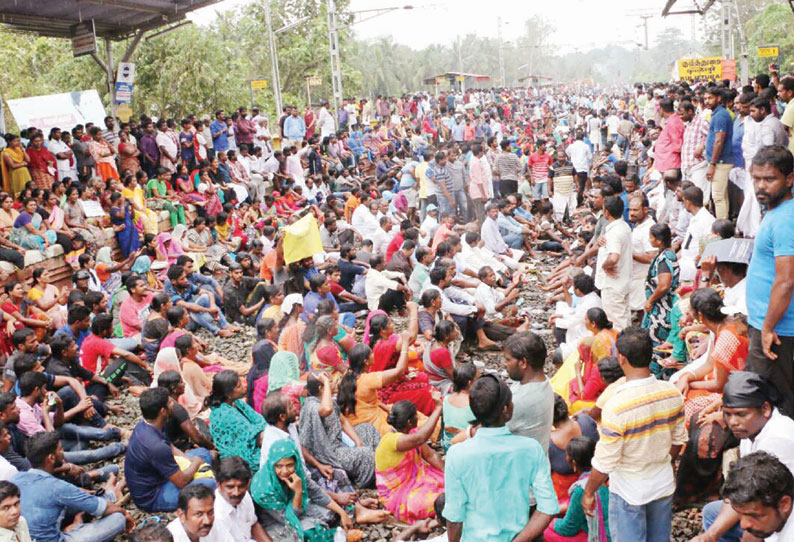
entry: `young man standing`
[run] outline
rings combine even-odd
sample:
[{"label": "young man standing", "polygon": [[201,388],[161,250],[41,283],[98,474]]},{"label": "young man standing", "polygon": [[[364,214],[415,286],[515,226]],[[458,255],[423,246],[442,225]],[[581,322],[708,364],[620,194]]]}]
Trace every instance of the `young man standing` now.
[{"label": "young man standing", "polygon": [[794,305],[791,300],[794,289],[794,223],[791,219],[794,208],[792,189],[794,182],[794,158],[791,152],[780,145],[762,148],[753,158],[750,170],[756,197],[761,205],[768,209],[759,229],[747,275],[747,300],[750,348],[748,358],[748,369],[767,377],[777,385],[782,395],[779,407],[783,413],[790,416],[794,413],[794,376],[792,364],[794,353]]},{"label": "young man standing", "polygon": [[631,321],[630,302],[632,262],[633,258],[631,236],[631,229],[623,219],[623,202],[618,196],[607,197],[604,203],[604,215],[607,221],[607,225],[604,230],[605,241],[599,244],[595,282],[596,288],[600,289],[604,310],[616,329],[620,330],[630,325]]},{"label": "young man standing", "polygon": [[728,207],[727,190],[730,171],[733,167],[732,135],[733,125],[733,119],[723,105],[724,91],[721,87],[714,86],[707,88],[705,96],[705,104],[712,112],[706,144],[706,158],[708,162],[706,177],[711,184],[711,195],[714,202],[715,215],[717,219],[728,218]]},{"label": "young man standing", "polygon": [[617,343],[619,365],[625,374],[626,382],[619,387],[603,407],[600,436],[592,463],[592,470],[582,497],[582,506],[590,516],[595,512],[594,492],[609,478],[610,483],[609,524],[612,542],[666,542],[670,540],[672,515],[672,500],[675,489],[675,479],[672,466],[687,438],[683,408],[684,398],[672,383],[657,380],[650,371],[653,350],[651,339],[647,331],[634,326],[623,330],[618,336]]},{"label": "young man standing", "polygon": [[[481,425],[474,437],[449,449],[445,465],[446,500],[443,512],[448,528],[448,540],[452,542],[501,541],[526,542],[539,538],[559,509],[551,480],[549,462],[543,449],[537,441],[512,434],[506,426],[513,414],[512,394],[507,384],[494,375],[488,374],[475,381],[470,392],[470,405],[477,420]],[[530,503],[530,489],[537,502],[534,511]]]}]

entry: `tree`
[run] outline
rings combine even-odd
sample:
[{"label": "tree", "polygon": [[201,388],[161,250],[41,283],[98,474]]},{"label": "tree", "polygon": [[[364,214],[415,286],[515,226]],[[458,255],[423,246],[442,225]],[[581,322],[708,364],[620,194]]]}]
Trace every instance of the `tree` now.
[{"label": "tree", "polygon": [[757,47],[776,46],[780,47],[780,64],[781,74],[791,71],[791,62],[794,57],[794,37],[789,30],[790,26],[794,20],[794,16],[788,6],[779,4],[772,4],[766,6],[762,11],[749,20],[746,26],[751,74],[758,73],[766,73],[768,64],[779,60],[774,58],[760,58],[757,54]]}]

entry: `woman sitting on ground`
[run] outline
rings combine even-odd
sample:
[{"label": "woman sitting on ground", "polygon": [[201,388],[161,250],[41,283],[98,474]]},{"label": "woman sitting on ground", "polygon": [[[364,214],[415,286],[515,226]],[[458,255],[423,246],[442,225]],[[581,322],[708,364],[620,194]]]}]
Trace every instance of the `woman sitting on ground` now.
[{"label": "woman sitting on ground", "polygon": [[300,317],[303,311],[303,298],[301,294],[293,293],[286,296],[281,305],[281,320],[279,324],[280,334],[278,343],[279,349],[289,351],[300,357],[303,353],[303,343],[302,339],[306,328],[306,324]]},{"label": "woman sitting on ground", "polygon": [[355,486],[361,488],[373,487],[375,476],[374,451],[380,439],[378,431],[370,423],[362,423],[354,428],[345,416],[341,415],[339,408],[333,400],[332,396],[333,388],[326,374],[320,373],[316,377],[312,375],[308,378],[307,385],[308,396],[301,409],[299,420],[299,431],[302,445],[320,462],[345,471]]},{"label": "woman sitting on ground", "polygon": [[44,268],[40,267],[35,269],[32,274],[32,282],[31,287],[27,295],[28,299],[32,302],[52,320],[53,329],[59,329],[67,322],[66,303],[70,289],[67,285],[60,290],[50,283],[49,271]]},{"label": "woman sitting on ground", "polygon": [[43,222],[42,216],[37,212],[38,204],[34,198],[27,198],[24,202],[24,207],[14,222],[10,238],[11,242],[24,248],[29,249],[43,251],[52,244],[57,241],[57,236],[55,231],[47,229]]},{"label": "woman sitting on ground", "polygon": [[[319,493],[310,492],[307,482],[308,474],[304,471],[298,449],[290,439],[281,439],[272,445],[262,469],[255,469],[250,491],[253,499],[263,510],[263,517],[261,523],[272,539],[281,542],[311,542],[318,541],[329,542],[333,540],[336,529],[330,528],[324,522],[326,517],[325,508],[337,514],[340,519],[341,526],[346,529],[352,527],[352,522],[344,510],[332,499],[328,500],[318,486],[314,486]],[[317,502],[328,503],[323,506]]]},{"label": "woman sitting on ground", "polygon": [[382,436],[375,455],[376,475],[376,483],[379,497],[385,508],[399,520],[411,523],[434,515],[433,503],[438,496],[444,492],[444,462],[427,443],[437,424],[442,411],[440,394],[434,392],[435,408],[432,414],[422,426],[417,428],[418,423],[416,406],[409,401],[400,401],[394,405],[387,420],[394,430]]},{"label": "woman sitting on ground", "polygon": [[16,329],[22,329],[26,327],[34,329],[36,337],[39,341],[43,340],[48,330],[53,328],[52,321],[47,315],[32,302],[30,302],[26,299],[23,284],[16,280],[14,280],[5,285],[5,293],[8,299],[1,305],[2,312],[12,317]]},{"label": "woman sitting on ground", "polygon": [[371,348],[365,344],[357,344],[351,349],[349,357],[349,368],[340,385],[337,401],[342,414],[348,418],[351,424],[355,427],[363,423],[372,424],[382,436],[390,431],[388,420],[388,408],[382,405],[378,398],[378,391],[385,386],[389,385],[403,376],[407,369],[408,347],[407,332],[404,332],[400,355],[397,364],[394,368],[378,372],[369,372],[370,368],[374,362],[374,358]]},{"label": "woman sitting on ground", "polygon": [[444,394],[449,393],[453,385],[452,379],[455,365],[450,346],[459,336],[457,324],[449,320],[443,320],[435,326],[433,342],[424,350],[423,360],[424,370],[428,375],[430,384],[437,388]]},{"label": "woman sitting on ground", "polygon": [[596,422],[588,414],[580,413],[574,419],[569,417],[568,407],[564,399],[559,395],[555,393],[553,417],[553,429],[550,437],[549,458],[554,486],[558,499],[563,500],[567,497],[568,490],[578,477],[566,461],[566,448],[571,439],[582,435],[597,442],[599,438]]},{"label": "woman sitting on ground", "polygon": [[601,542],[609,542],[610,538],[608,523],[608,512],[609,490],[605,485],[601,485],[595,493],[595,516],[587,516],[582,505],[582,497],[590,474],[592,458],[595,452],[596,442],[584,436],[578,436],[571,439],[566,446],[566,460],[571,470],[578,475],[578,479],[570,488],[568,493],[569,503],[564,517],[555,519],[545,530],[543,534],[543,540],[547,542],[586,542],[590,540],[597,540]]},{"label": "woman sitting on ground", "polygon": [[[368,319],[369,326],[365,331],[364,339],[373,350],[374,362],[369,370],[373,372],[381,372],[395,367],[401,354],[402,344],[405,339],[410,346],[415,342],[418,332],[418,318],[417,307],[415,303],[409,301],[408,306],[409,314],[408,335],[404,338],[394,332],[394,324],[388,315],[382,310],[373,311]],[[392,404],[402,400],[412,401],[423,414],[428,415],[433,411],[432,388],[429,383],[428,375],[423,371],[410,370],[408,374],[403,376],[389,385],[383,387],[378,393],[380,400],[387,404]]]},{"label": "woman sitting on ground", "polygon": [[746,325],[725,315],[722,310],[724,306],[721,296],[712,288],[704,288],[695,291],[691,297],[690,302],[695,318],[704,324],[713,337],[713,345],[709,350],[708,358],[705,363],[696,368],[683,370],[675,383],[685,397],[685,414],[687,421],[694,414],[709,405],[716,397],[720,395],[731,371],[744,370],[748,354],[748,340],[746,336]]},{"label": "woman sitting on ground", "polygon": [[305,353],[309,359],[310,370],[325,372],[336,388],[347,369],[347,364],[343,358],[341,349],[333,339],[338,333],[339,324],[330,314],[317,317],[310,323],[304,335],[306,346]]},{"label": "woman sitting on ground", "polygon": [[267,396],[267,388],[268,374],[272,358],[278,351],[278,327],[272,318],[260,318],[256,325],[257,335],[258,340],[254,345],[251,352],[252,358],[252,363],[250,371],[247,376],[247,387],[246,400],[251,407],[261,414],[261,408],[262,400]]},{"label": "woman sitting on ground", "polygon": [[267,425],[264,419],[244,401],[247,385],[245,378],[230,370],[225,370],[216,374],[212,383],[212,391],[206,402],[211,409],[210,418],[210,431],[221,458],[238,456],[245,460],[254,474],[259,470],[262,433]]},{"label": "woman sitting on ground", "polygon": [[470,407],[469,396],[469,389],[479,373],[474,363],[461,363],[454,368],[452,379],[452,392],[444,397],[442,413],[443,421],[443,431],[441,439],[441,444],[445,451],[451,446],[451,440],[456,434],[469,428],[475,417]]}]

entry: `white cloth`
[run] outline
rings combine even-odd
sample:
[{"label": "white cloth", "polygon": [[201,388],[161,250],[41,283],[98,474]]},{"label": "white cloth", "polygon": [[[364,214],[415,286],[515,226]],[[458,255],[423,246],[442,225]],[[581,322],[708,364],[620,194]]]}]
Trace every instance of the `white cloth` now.
[{"label": "white cloth", "polygon": [[[63,159],[58,159],[56,156],[56,162],[58,174],[58,180],[62,181],[64,178],[68,177],[74,180],[77,180],[76,160],[72,157],[73,163],[71,166],[69,158]],[[67,144],[62,140],[57,140],[53,139],[48,141],[47,146],[47,150],[54,156],[61,153],[71,152],[71,150]]]},{"label": "white cloth", "polygon": [[377,310],[381,296],[389,290],[397,290],[399,283],[393,279],[405,277],[402,273],[384,270],[385,271],[379,271],[371,267],[366,275],[365,286],[365,293],[369,310]]},{"label": "white cloth", "polygon": [[421,222],[420,229],[421,231],[426,233],[428,235],[425,237],[419,237],[423,245],[428,245],[432,240],[434,236],[436,231],[440,226],[440,225],[437,219],[429,215],[427,215],[422,223]]},{"label": "white cloth", "polygon": [[[650,265],[639,262],[635,260],[632,264],[631,295],[630,300],[631,310],[636,311],[642,310],[646,301],[645,290],[645,282]],[[656,222],[648,215],[643,222],[635,226],[631,233],[632,241],[632,253],[636,255],[639,254],[644,254],[655,250],[650,242],[650,229]]]},{"label": "white cloth", "polygon": [[224,498],[220,491],[216,489],[214,509],[215,517],[212,531],[216,532],[225,540],[229,542],[253,542],[252,527],[257,521],[254,505],[250,493],[246,493],[240,505],[235,507]]},{"label": "white cloth", "polygon": [[[597,265],[595,279],[595,286],[600,289],[608,288],[619,291],[629,292],[631,281],[632,259],[632,250],[631,229],[623,219],[617,219],[607,224],[604,230],[605,245],[599,248],[597,259]],[[616,269],[617,277],[608,277],[602,268],[603,263],[610,254],[618,254],[619,258]],[[607,300],[603,300],[605,307]]]},{"label": "white cloth", "polygon": [[[178,518],[176,518],[166,525],[169,532],[170,531],[173,537],[173,542],[191,542],[181,522]],[[199,542],[226,542],[229,540],[213,528],[206,537],[200,537]]]},{"label": "white cloth", "polygon": [[690,220],[680,252],[679,266],[680,270],[680,280],[683,282],[689,282],[694,280],[697,269],[697,260],[699,256],[701,242],[711,233],[711,229],[713,224],[716,219],[708,211],[705,207],[702,207]]},{"label": "white cloth", "polygon": [[158,148],[163,148],[167,151],[170,156],[175,156],[178,160],[179,155],[177,146],[173,139],[166,133],[158,131],[157,132],[155,139]]},{"label": "white cloth", "polygon": [[288,427],[288,431],[284,431],[269,423],[262,434],[262,440],[260,452],[260,468],[264,467],[271,448],[274,443],[280,440],[289,439],[295,444],[302,462],[305,466],[305,461],[303,455],[298,430],[295,423],[291,423]]}]

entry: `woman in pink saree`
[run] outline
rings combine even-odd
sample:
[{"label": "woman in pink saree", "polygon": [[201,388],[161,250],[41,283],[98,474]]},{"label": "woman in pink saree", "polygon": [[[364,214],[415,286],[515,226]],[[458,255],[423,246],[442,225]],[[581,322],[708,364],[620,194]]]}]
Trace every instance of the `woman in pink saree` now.
[{"label": "woman in pink saree", "polygon": [[444,463],[435,451],[426,444],[439,421],[442,408],[440,394],[434,392],[435,409],[424,424],[417,428],[417,411],[415,405],[409,401],[401,401],[395,404],[389,414],[388,421],[395,431],[383,435],[375,452],[375,464],[376,484],[379,498],[385,509],[401,521],[411,523],[434,516],[434,502],[438,496],[444,493]]}]

